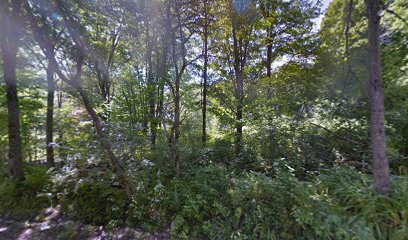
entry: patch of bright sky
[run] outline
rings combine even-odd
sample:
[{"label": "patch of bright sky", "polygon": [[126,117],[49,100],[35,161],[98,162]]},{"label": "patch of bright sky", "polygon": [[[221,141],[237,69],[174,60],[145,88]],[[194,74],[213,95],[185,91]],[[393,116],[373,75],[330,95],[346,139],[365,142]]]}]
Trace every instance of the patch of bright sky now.
[{"label": "patch of bright sky", "polygon": [[322,0],[322,6],[321,11],[322,9],[322,13],[315,21],[314,30],[318,31],[320,28],[321,23],[324,16],[324,14],[326,10],[329,5],[333,0]]}]

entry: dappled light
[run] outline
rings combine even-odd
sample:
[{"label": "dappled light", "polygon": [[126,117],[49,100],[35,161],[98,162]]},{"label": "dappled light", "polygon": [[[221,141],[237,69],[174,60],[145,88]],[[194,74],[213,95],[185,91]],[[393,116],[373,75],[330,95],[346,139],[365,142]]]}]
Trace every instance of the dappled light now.
[{"label": "dappled light", "polygon": [[0,8],[0,239],[34,240],[75,239],[103,240],[124,239],[378,239],[406,240],[408,231],[408,7],[404,0],[83,0],[1,0]]}]

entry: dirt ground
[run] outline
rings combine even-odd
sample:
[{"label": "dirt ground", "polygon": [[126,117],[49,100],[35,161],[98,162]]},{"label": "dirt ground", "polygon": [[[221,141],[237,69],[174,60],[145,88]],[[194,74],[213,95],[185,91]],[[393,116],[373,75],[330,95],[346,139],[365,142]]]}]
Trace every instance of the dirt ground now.
[{"label": "dirt ground", "polygon": [[121,228],[117,228],[109,231],[102,226],[92,226],[83,224],[77,221],[74,221],[64,218],[56,208],[47,208],[33,221],[17,221],[10,218],[2,218],[0,215],[0,240],[69,240],[73,239],[84,240],[117,240],[138,239],[153,240],[170,239],[169,233],[154,233],[150,234],[144,233],[141,229]]}]

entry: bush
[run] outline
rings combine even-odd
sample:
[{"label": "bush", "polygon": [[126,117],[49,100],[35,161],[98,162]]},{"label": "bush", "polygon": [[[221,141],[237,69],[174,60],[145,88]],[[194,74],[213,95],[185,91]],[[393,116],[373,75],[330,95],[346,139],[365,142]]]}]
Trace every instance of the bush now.
[{"label": "bush", "polygon": [[87,223],[91,223],[99,225],[103,225],[107,223],[112,223],[116,225],[123,225],[123,222],[126,218],[125,211],[126,213],[126,201],[125,194],[123,190],[100,181],[96,182],[87,180],[78,184],[73,195],[72,202],[72,209],[75,215]]},{"label": "bush", "polygon": [[294,214],[301,225],[310,230],[319,238],[348,239],[405,239],[408,231],[407,212],[408,183],[406,178],[401,177],[394,180],[391,196],[388,197],[374,193],[372,181],[368,176],[351,169],[338,168],[330,171],[316,179],[313,183],[315,187],[316,191],[305,204],[303,208],[298,209]]},{"label": "bush", "polygon": [[185,176],[179,179],[176,178],[172,179],[165,176],[160,176],[156,179],[145,177],[152,174],[157,170],[153,168],[143,170],[139,172],[136,184],[136,190],[132,204],[133,215],[135,223],[151,231],[170,226],[171,233],[178,238],[188,238],[188,237],[202,234],[201,223],[212,218],[214,210],[214,202],[223,202],[229,181],[225,175],[225,169],[215,165],[187,171]]},{"label": "bush", "polygon": [[85,174],[73,171],[64,174],[64,179],[55,193],[66,212],[71,212],[77,217],[89,222],[99,224],[124,224],[123,217],[130,213],[129,223],[150,232],[154,230],[169,231],[174,239],[208,238],[213,239],[295,239],[301,237],[307,239],[405,239],[408,228],[408,179],[404,177],[394,177],[391,197],[385,197],[374,192],[372,181],[370,177],[353,169],[337,168],[329,170],[318,176],[312,175],[307,177],[308,181],[299,180],[295,175],[296,170],[292,168],[283,161],[274,161],[272,177],[258,172],[244,172],[238,173],[215,164],[184,171],[184,175],[174,178],[171,174],[163,173],[154,165],[147,165],[136,170],[133,179],[134,196],[129,208],[129,213],[126,212],[126,199],[122,190],[116,187],[111,175],[102,173],[95,168]]},{"label": "bush", "polygon": [[93,169],[80,172],[74,168],[70,169],[66,168],[54,176],[53,188],[54,204],[61,204],[61,211],[74,218],[79,219],[85,222],[100,225],[105,225],[109,224],[118,225],[123,225],[126,219],[127,201],[124,191],[119,186],[112,175],[107,173],[98,167],[94,167]]},{"label": "bush", "polygon": [[44,166],[31,166],[25,168],[25,177],[24,181],[20,183],[7,179],[0,184],[0,215],[8,215],[18,219],[27,219],[34,218],[42,208],[48,207],[50,201],[49,196],[45,193],[50,182],[50,175],[48,169]]},{"label": "bush", "polygon": [[291,214],[292,210],[302,206],[304,199],[308,196],[310,189],[303,183],[298,181],[291,173],[285,172],[278,172],[277,177],[273,179],[262,174],[258,173],[246,173],[230,179],[232,183],[227,192],[230,203],[218,206],[217,210],[219,214],[215,221],[206,221],[206,232],[211,238],[224,239],[282,239],[291,239],[302,234],[302,228],[297,224],[296,220]]},{"label": "bush", "polygon": [[226,175],[226,170],[216,165],[212,165],[194,170],[188,173],[187,177],[180,180],[173,180],[168,188],[166,192],[165,203],[168,213],[173,215],[171,226],[170,233],[178,238],[183,238],[187,239],[191,236],[198,236],[204,234],[203,223],[214,219],[218,214],[217,207],[229,201],[228,197],[225,193],[227,192],[229,185],[229,181]]},{"label": "bush", "polygon": [[386,197],[373,192],[372,182],[368,176],[351,169],[338,168],[329,171],[309,181],[300,181],[294,175],[294,170],[279,160],[274,167],[275,174],[274,178],[258,173],[253,172],[237,174],[231,173],[227,174],[226,169],[214,165],[197,169],[190,172],[183,178],[173,180],[161,188],[160,198],[151,198],[152,204],[150,210],[157,209],[161,214],[161,224],[166,227],[166,220],[170,227],[170,231],[173,237],[179,239],[185,239],[201,237],[215,239],[293,239],[301,236],[305,239],[405,239],[407,231],[407,204],[408,188],[407,179],[402,177],[394,179],[392,197]]}]

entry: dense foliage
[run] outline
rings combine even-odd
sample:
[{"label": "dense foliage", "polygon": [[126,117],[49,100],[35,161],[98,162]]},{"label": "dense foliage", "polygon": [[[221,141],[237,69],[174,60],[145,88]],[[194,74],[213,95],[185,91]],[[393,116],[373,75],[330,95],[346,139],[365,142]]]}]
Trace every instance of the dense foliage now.
[{"label": "dense foliage", "polygon": [[[89,0],[71,1],[7,0],[0,3],[2,24],[6,22],[9,11],[16,30],[16,75],[18,95],[18,120],[21,139],[22,177],[13,177],[13,158],[6,154],[10,151],[10,88],[4,73],[0,85],[0,216],[25,220],[35,218],[39,211],[49,206],[57,207],[66,218],[112,229],[125,226],[149,232],[167,232],[175,239],[407,239],[408,230],[408,6],[404,0],[392,1],[381,10],[381,59],[384,95],[386,139],[392,186],[388,195],[378,194],[373,187],[372,148],[370,144],[370,97],[368,93],[369,48],[366,3],[362,0],[339,0],[327,1],[301,0],[288,1],[278,0],[135,0]],[[1,72],[6,73],[8,58],[3,56]],[[79,236],[69,231],[63,238],[72,239]],[[4,46],[0,53],[5,56]]]}]

